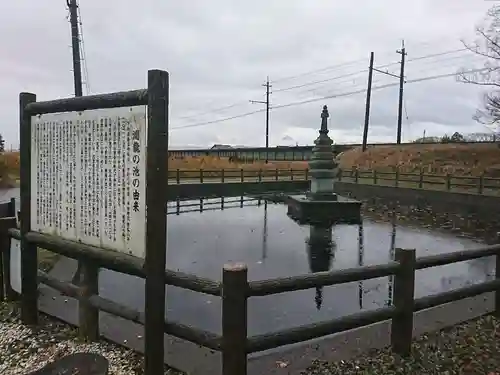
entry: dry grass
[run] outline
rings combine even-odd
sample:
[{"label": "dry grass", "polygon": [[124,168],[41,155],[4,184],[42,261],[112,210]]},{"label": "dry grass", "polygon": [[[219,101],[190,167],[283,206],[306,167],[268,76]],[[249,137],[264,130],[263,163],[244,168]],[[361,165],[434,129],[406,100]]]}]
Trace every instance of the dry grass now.
[{"label": "dry grass", "polygon": [[[255,170],[264,169],[307,169],[307,162],[295,161],[297,162],[283,161],[270,162],[266,165],[264,161],[250,163],[232,162],[226,157],[202,156],[204,157],[173,157],[169,158],[168,163],[169,170],[197,170],[201,169],[208,170],[235,169]],[[6,172],[2,174],[0,170],[0,179],[7,175],[14,179],[18,177],[20,172],[20,163],[19,152],[15,151],[13,152],[6,152],[0,156],[0,168],[3,167]]]},{"label": "dry grass", "polygon": [[0,187],[5,188],[14,187],[17,180],[19,176],[20,164],[19,152],[5,152],[2,154],[0,154]]},{"label": "dry grass", "polygon": [[355,167],[366,169],[393,170],[398,167],[405,172],[413,172],[422,169],[427,173],[462,175],[478,175],[485,173],[491,176],[500,176],[500,147],[496,144],[434,144],[424,145],[420,144],[413,146],[382,146],[372,147],[363,153],[360,148],[350,150],[342,154],[340,158],[340,168],[349,169]]},{"label": "dry grass", "polygon": [[[426,145],[418,144],[414,146],[380,146],[372,147],[363,153],[360,148],[350,150],[342,154],[339,159],[341,169],[350,169],[354,167],[365,169],[394,170],[397,166],[403,172],[414,172],[422,168],[425,173],[429,173],[461,175],[479,175],[483,173],[496,177],[500,177],[500,147],[496,144],[430,144]],[[171,157],[168,161],[169,170],[200,170],[243,169],[247,170],[272,169],[306,169],[308,166],[307,162],[299,161],[273,161],[266,164],[262,161],[251,163],[234,162],[225,157],[204,156],[200,157]],[[0,180],[8,179],[13,180],[18,179],[20,163],[18,151],[12,151],[0,155]]]},{"label": "dry grass", "polygon": [[307,169],[308,165],[307,162],[297,161],[293,162],[289,161],[271,161],[267,164],[263,161],[259,161],[251,163],[233,162],[226,157],[202,156],[204,157],[180,157],[176,158],[172,157],[168,159],[168,166],[169,170],[174,170],[178,169],[183,170],[197,170],[201,169],[208,170],[235,169],[256,170],[263,169]]}]

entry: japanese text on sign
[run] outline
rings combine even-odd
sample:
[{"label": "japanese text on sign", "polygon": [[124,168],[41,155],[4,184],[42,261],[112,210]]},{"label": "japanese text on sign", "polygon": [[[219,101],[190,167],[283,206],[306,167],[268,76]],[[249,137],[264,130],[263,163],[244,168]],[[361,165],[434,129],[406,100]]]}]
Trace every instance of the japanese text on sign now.
[{"label": "japanese text on sign", "polygon": [[145,254],[145,233],[146,217],[145,194],[147,121],[145,106],[104,109],[39,115],[32,118],[31,185],[31,227],[33,231],[54,235],[91,245],[108,248],[143,258]]}]

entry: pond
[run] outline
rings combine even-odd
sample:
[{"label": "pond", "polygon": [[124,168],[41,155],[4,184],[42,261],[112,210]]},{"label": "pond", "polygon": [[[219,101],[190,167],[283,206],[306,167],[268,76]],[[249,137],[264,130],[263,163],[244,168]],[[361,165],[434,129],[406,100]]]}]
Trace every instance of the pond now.
[{"label": "pond", "polygon": [[[364,218],[361,225],[337,225],[331,228],[321,228],[298,224],[288,217],[286,205],[248,197],[221,198],[169,203],[167,216],[167,267],[220,281],[223,263],[242,262],[248,264],[248,276],[251,281],[330,270],[385,263],[393,257],[395,248],[415,248],[418,256],[443,253],[477,247],[481,242],[428,228],[413,228],[397,225],[396,221],[382,222]],[[380,278],[373,280],[249,299],[249,335],[258,334],[334,318],[392,303],[392,278]],[[172,320],[214,332],[221,333],[221,304],[219,298],[168,286],[166,297],[167,316]],[[488,279],[493,272],[493,260],[486,258],[418,271],[415,292],[417,297],[448,290]],[[143,310],[144,298],[144,280],[107,270],[100,270],[100,292],[102,296],[134,308]],[[74,272],[74,261],[71,266],[63,267],[66,272]]]}]

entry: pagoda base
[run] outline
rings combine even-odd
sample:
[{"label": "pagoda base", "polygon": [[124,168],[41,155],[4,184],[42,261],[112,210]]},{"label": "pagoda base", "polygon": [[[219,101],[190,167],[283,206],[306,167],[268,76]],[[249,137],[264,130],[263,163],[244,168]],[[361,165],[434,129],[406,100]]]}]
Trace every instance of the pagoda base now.
[{"label": "pagoda base", "polygon": [[288,196],[285,202],[288,207],[288,216],[295,220],[301,224],[326,225],[330,225],[342,223],[357,224],[361,223],[361,208],[362,202],[341,196],[332,194],[332,197],[319,199],[310,197],[306,195],[296,195]]}]

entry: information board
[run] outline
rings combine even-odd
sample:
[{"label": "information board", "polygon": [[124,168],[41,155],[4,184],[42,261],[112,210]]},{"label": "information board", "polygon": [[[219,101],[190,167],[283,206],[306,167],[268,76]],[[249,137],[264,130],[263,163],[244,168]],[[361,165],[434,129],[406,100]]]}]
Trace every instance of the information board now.
[{"label": "information board", "polygon": [[147,123],[146,106],[136,106],[118,108],[47,114],[32,116],[31,153],[31,230],[87,244],[106,248],[144,258],[145,252],[146,207],[145,200],[147,140]]}]

